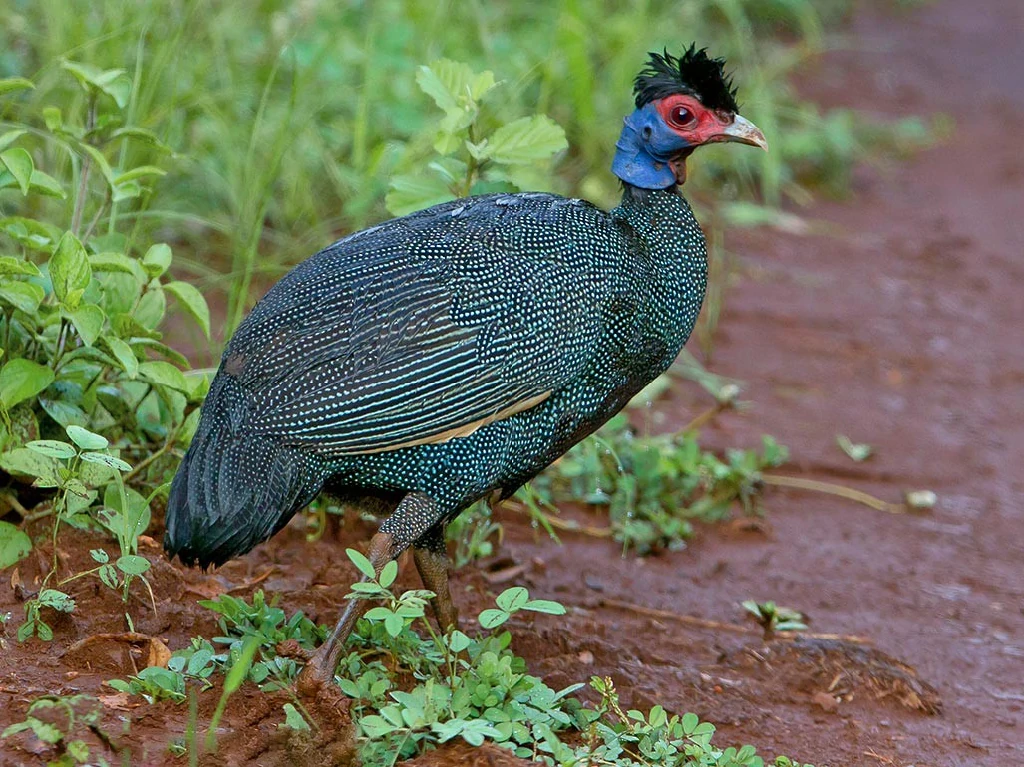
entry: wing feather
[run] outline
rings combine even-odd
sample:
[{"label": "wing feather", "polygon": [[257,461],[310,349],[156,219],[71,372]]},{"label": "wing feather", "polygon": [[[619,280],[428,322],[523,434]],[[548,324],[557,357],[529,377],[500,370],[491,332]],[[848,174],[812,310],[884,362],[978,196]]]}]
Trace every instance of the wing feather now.
[{"label": "wing feather", "polygon": [[[592,358],[602,329],[600,305],[607,291],[599,269],[580,269],[580,242],[573,240],[574,222],[554,219],[551,209],[571,202],[546,195],[515,211],[521,221],[502,220],[509,212],[486,198],[431,209],[343,240],[301,264],[272,289],[239,329],[226,351],[221,371],[237,376],[246,391],[251,425],[259,433],[330,456],[366,454],[448,441],[537,405],[576,376]],[[591,207],[589,228],[606,226],[608,236],[620,236],[604,214]],[[531,226],[542,234],[543,253],[518,241]]]}]

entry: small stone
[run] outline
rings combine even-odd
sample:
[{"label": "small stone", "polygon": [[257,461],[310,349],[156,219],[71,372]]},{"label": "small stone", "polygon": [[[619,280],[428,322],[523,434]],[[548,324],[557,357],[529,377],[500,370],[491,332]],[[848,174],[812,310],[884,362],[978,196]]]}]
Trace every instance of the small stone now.
[{"label": "small stone", "polygon": [[828,712],[833,712],[839,707],[839,701],[832,695],[826,692],[818,691],[812,697],[812,702]]}]

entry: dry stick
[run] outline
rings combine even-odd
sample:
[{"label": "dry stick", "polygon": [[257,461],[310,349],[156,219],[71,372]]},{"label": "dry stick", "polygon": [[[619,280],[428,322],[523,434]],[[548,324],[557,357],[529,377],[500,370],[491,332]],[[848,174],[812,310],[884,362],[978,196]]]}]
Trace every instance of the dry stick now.
[{"label": "dry stick", "polygon": [[612,536],[614,531],[611,527],[600,527],[583,525],[571,520],[565,520],[542,511],[531,512],[522,504],[512,501],[504,501],[501,507],[511,509],[528,516],[539,515],[550,525],[561,530],[584,533],[591,536],[607,538]]},{"label": "dry stick", "polygon": [[727,410],[733,409],[735,405],[732,399],[718,401],[711,407],[700,413],[682,428],[677,430],[676,434],[685,434],[690,431],[697,429],[709,422],[721,413]]},{"label": "dry stick", "polygon": [[0,495],[23,519],[29,517],[29,512],[19,501],[13,493],[4,493]]},{"label": "dry stick", "polygon": [[[762,630],[738,624],[720,622],[687,615],[683,615],[609,598],[603,598],[598,602],[602,606],[616,608],[632,612],[649,617],[671,620],[700,628],[712,630],[720,630],[743,634],[763,634]],[[806,638],[828,640],[838,640],[861,644],[870,644],[871,640],[863,637],[848,635],[815,633],[803,631],[797,632],[779,631],[774,633],[775,638],[786,639]]]},{"label": "dry stick", "polygon": [[130,480],[139,475],[140,472],[168,451],[175,443],[179,433],[184,423],[184,419],[171,433],[167,438],[162,446],[147,457],[138,464],[125,476],[123,480],[126,485]]},{"label": "dry stick", "polygon": [[762,480],[765,484],[824,493],[837,496],[866,505],[877,510],[895,514],[901,514],[906,512],[906,505],[890,503],[864,492],[840,485],[808,479],[774,474],[762,474]]}]

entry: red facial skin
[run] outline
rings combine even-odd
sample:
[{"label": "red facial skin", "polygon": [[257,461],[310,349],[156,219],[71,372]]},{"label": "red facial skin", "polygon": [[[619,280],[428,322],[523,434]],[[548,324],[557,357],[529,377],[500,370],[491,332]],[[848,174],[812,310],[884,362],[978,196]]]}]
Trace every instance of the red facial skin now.
[{"label": "red facial skin", "polygon": [[734,114],[723,110],[710,110],[705,107],[694,97],[680,94],[676,94],[657,101],[655,105],[662,119],[668,127],[686,140],[690,147],[669,163],[674,172],[679,185],[685,183],[687,173],[686,159],[695,147],[705,144],[728,140],[721,132],[733,122]]},{"label": "red facial skin", "polygon": [[695,97],[678,94],[656,101],[655,106],[666,125],[686,140],[690,145],[695,147],[704,144],[727,140],[722,131],[733,123],[734,114],[724,110],[711,110],[706,108]]}]

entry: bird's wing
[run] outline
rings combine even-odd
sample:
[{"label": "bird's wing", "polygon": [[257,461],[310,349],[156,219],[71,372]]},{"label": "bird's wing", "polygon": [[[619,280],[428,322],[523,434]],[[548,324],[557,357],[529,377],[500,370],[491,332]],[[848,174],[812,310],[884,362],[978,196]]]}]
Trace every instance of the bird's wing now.
[{"label": "bird's wing", "polygon": [[[260,432],[329,456],[365,454],[446,441],[535,406],[580,373],[593,355],[602,330],[601,306],[608,282],[598,263],[580,255],[580,221],[565,220],[567,200],[546,196],[497,207],[493,198],[441,206],[343,240],[304,263],[273,288],[239,330],[225,353],[221,372],[238,377],[248,395],[249,426]],[[615,228],[596,208],[567,212],[596,220],[615,237]]]}]

